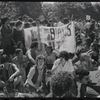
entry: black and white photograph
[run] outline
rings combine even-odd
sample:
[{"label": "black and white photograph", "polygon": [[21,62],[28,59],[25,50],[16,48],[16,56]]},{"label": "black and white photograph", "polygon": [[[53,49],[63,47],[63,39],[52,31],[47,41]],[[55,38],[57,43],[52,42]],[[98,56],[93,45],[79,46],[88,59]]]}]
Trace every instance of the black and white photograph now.
[{"label": "black and white photograph", "polygon": [[0,98],[100,98],[100,2],[56,2],[58,1],[52,2],[41,2],[43,1],[37,2],[29,2],[9,1],[5,2],[0,0]]}]

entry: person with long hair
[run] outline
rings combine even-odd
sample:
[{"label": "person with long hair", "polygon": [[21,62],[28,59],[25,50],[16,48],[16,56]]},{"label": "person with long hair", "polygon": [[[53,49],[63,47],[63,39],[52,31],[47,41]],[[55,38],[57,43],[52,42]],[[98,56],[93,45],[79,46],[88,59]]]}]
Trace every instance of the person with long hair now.
[{"label": "person with long hair", "polygon": [[45,81],[46,73],[45,58],[43,55],[38,55],[36,59],[36,63],[30,70],[28,74],[27,79],[25,83],[25,86],[29,87],[29,88],[32,94],[33,93],[37,93],[37,97],[38,95],[41,96],[39,92],[44,92],[42,91],[46,89],[46,82]]},{"label": "person with long hair", "polygon": [[67,51],[61,51],[58,59],[55,61],[51,71],[53,75],[54,74],[55,74],[61,71],[65,71],[72,72],[74,71],[74,67],[72,63],[69,59],[69,55]]}]

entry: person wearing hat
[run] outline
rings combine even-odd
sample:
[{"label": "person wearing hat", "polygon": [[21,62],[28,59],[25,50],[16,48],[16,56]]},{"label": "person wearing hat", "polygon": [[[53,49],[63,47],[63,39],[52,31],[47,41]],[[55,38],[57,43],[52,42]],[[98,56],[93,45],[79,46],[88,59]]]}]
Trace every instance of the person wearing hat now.
[{"label": "person wearing hat", "polygon": [[29,87],[29,88],[31,92],[31,93],[35,93],[34,92],[38,94],[38,95],[42,93],[40,92],[44,92],[43,91],[46,87],[46,86],[45,82],[46,84],[45,80],[46,72],[45,59],[44,55],[38,55],[36,58],[36,64],[31,68],[27,77],[27,79],[25,83],[25,86]]},{"label": "person wearing hat", "polygon": [[36,59],[38,46],[38,42],[37,41],[33,41],[31,44],[30,48],[26,53],[26,55],[28,59],[28,66],[26,68],[26,76],[27,76],[29,71],[32,66],[36,64],[36,60],[35,62]]}]

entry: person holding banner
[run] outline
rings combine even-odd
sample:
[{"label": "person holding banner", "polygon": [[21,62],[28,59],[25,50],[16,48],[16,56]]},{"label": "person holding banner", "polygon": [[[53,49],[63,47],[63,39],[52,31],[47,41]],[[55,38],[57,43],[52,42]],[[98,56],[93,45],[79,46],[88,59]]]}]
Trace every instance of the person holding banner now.
[{"label": "person holding banner", "polygon": [[59,19],[59,22],[57,23],[57,27],[63,26],[64,25],[63,21],[63,17],[62,15]]},{"label": "person holding banner", "polygon": [[12,56],[14,52],[14,44],[12,38],[12,30],[9,24],[10,24],[10,19],[7,17],[5,17],[1,19],[1,23],[2,25],[1,29],[2,43],[2,47],[4,51],[4,54],[8,55],[10,58],[10,59],[14,58]]}]

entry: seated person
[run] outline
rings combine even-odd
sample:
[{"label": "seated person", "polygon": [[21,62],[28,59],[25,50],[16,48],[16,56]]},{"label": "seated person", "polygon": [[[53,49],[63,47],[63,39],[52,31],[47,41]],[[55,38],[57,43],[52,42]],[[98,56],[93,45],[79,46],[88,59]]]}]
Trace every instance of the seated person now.
[{"label": "seated person", "polygon": [[76,83],[75,80],[74,83],[76,84],[77,92],[76,90],[77,94],[77,97],[82,97],[80,98],[85,97],[87,97],[89,93],[88,94],[87,87],[94,89],[92,90],[94,90],[94,94],[92,96],[92,93],[90,97],[96,96],[95,97],[99,95],[100,91],[99,87],[100,89],[100,86],[97,86],[93,83],[92,82],[90,79],[90,75],[88,74],[90,74],[88,70],[82,69],[77,69],[75,72]]},{"label": "seated person", "polygon": [[2,63],[0,66],[0,76],[1,82],[2,80],[5,84],[9,81],[13,82],[15,88],[20,82],[21,84],[21,80],[22,78],[23,77],[19,76],[20,71],[19,70],[15,64],[9,62],[9,57],[7,55],[3,55],[1,59],[1,63]]},{"label": "seated person", "polygon": [[70,73],[66,71],[67,72],[63,71],[65,72],[60,72],[56,74],[53,74],[55,75],[51,78],[50,85],[51,93],[50,93],[45,97],[74,97],[72,93],[71,94],[71,90],[73,82],[73,78],[72,78]]},{"label": "seated person", "polygon": [[98,70],[98,68],[93,66],[91,58],[87,53],[82,53],[80,56],[79,61],[75,63],[76,69],[80,68],[79,69],[81,68],[84,69],[91,71]]},{"label": "seated person", "polygon": [[[46,83],[45,81],[46,67],[44,64],[45,64],[45,57],[42,55],[38,55],[36,59],[36,65],[35,65],[31,68],[27,77],[27,79],[25,85],[27,87],[30,89],[31,93],[35,93],[34,92],[38,94],[40,97],[41,95],[41,94],[43,91],[44,89],[45,91],[46,86],[45,82]],[[39,93],[40,91],[41,93]]]}]

